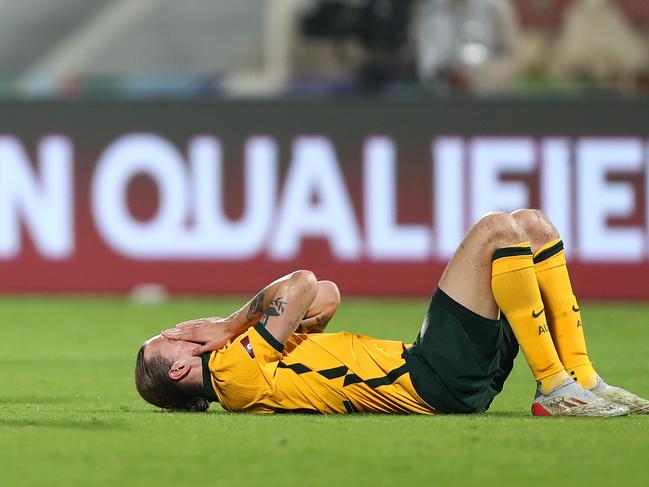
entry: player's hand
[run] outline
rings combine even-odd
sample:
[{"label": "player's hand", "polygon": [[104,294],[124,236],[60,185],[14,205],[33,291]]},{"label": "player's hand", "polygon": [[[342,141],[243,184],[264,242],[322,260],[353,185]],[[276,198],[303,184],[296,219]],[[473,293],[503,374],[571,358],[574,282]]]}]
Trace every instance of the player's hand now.
[{"label": "player's hand", "polygon": [[178,324],[173,328],[162,331],[161,335],[167,339],[189,341],[202,345],[193,350],[193,355],[200,355],[206,352],[217,350],[225,345],[232,337],[231,329],[227,320],[219,318],[203,318],[186,321]]}]

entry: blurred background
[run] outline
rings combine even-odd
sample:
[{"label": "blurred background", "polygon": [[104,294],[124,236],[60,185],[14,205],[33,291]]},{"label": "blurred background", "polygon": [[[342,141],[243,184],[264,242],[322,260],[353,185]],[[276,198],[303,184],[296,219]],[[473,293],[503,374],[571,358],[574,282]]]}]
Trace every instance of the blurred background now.
[{"label": "blurred background", "polygon": [[190,293],[251,292],[276,275],[305,266],[336,280],[351,294],[428,295],[453,250],[472,221],[489,210],[539,206],[555,221],[569,246],[577,288],[588,297],[649,299],[646,274],[649,269],[649,103],[649,2],[641,0],[145,0],[0,0],[0,261],[7,271],[0,277],[1,292],[127,292],[139,288]]},{"label": "blurred background", "polygon": [[642,0],[241,0],[234,2],[223,0],[50,0],[1,0],[0,5],[0,95],[7,97],[145,96],[201,97],[294,96],[299,95],[322,96],[361,94],[440,96],[460,94],[494,95],[560,92],[638,93],[649,89],[648,39],[649,5]]}]

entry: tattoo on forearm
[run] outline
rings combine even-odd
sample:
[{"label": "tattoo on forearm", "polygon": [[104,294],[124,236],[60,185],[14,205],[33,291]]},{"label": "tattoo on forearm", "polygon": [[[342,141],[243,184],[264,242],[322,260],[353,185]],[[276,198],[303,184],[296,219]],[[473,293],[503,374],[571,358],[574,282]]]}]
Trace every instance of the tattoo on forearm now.
[{"label": "tattoo on forearm", "polygon": [[323,315],[319,315],[308,319],[301,323],[296,330],[297,333],[323,333],[328,323],[331,319],[331,316]]},{"label": "tattoo on forearm", "polygon": [[267,322],[270,317],[279,316],[283,314],[287,303],[288,302],[282,301],[282,296],[273,300],[260,321],[263,326],[266,326]]},{"label": "tattoo on forearm", "polygon": [[250,304],[248,309],[247,316],[247,321],[252,321],[259,313],[263,312],[263,308],[264,292],[260,291],[253,299]]},{"label": "tattoo on forearm", "polygon": [[323,316],[318,316],[316,317],[316,321],[319,327],[324,330],[331,318],[332,317],[325,315],[321,315]]}]

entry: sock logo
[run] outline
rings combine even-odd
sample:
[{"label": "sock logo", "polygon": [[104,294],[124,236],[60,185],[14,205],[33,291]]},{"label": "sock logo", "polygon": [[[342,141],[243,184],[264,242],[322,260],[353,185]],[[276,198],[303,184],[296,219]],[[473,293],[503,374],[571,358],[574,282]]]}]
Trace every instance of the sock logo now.
[{"label": "sock logo", "polygon": [[544,308],[543,308],[537,313],[533,311],[535,310],[532,310],[532,316],[533,318],[537,318],[544,312]]},{"label": "sock logo", "polygon": [[575,312],[579,312],[580,310],[580,308],[575,305],[572,306],[572,311]]},{"label": "sock logo", "polygon": [[538,328],[538,334],[540,335],[544,333],[548,333],[549,331],[546,324],[544,323],[543,325],[539,325]]}]

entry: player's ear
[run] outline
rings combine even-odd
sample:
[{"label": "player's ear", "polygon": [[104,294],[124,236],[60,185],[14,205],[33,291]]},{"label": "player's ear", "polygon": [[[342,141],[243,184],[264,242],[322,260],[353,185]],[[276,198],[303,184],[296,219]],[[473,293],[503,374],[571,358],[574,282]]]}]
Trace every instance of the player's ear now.
[{"label": "player's ear", "polygon": [[174,361],[168,373],[169,376],[172,380],[177,381],[182,379],[189,373],[191,369],[191,365],[189,360],[183,359],[178,360]]}]

